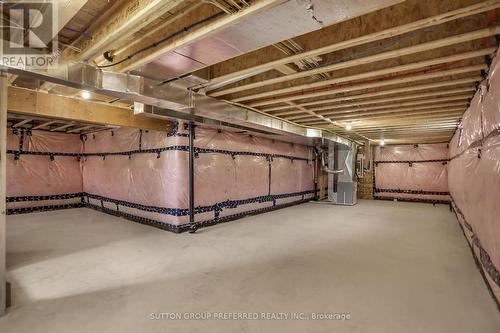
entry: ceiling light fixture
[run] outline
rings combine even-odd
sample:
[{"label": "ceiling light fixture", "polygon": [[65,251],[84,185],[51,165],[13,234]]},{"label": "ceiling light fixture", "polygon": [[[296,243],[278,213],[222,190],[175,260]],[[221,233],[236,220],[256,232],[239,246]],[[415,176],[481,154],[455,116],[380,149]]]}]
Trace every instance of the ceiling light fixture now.
[{"label": "ceiling light fixture", "polygon": [[81,97],[85,99],[89,99],[91,97],[89,92],[87,91],[82,91],[81,93]]}]

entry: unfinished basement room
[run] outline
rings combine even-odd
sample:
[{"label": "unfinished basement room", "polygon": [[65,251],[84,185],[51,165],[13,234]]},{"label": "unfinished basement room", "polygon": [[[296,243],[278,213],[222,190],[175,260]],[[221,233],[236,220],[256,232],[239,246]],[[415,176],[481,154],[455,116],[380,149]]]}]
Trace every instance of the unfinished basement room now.
[{"label": "unfinished basement room", "polygon": [[2,0],[0,39],[0,333],[272,332],[399,333],[500,333],[500,173],[500,0]]}]

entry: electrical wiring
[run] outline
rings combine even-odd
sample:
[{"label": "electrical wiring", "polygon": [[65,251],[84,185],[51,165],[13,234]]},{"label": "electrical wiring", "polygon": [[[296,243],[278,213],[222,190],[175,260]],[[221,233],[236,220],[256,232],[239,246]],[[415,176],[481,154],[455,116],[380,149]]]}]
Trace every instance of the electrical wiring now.
[{"label": "electrical wiring", "polygon": [[130,54],[124,58],[116,62],[111,64],[98,66],[98,68],[108,68],[116,66],[126,62],[130,60],[136,56],[146,51],[154,48],[182,34],[183,33],[188,31],[202,24],[209,22],[222,16],[226,14],[224,11],[221,11],[208,17],[184,27],[165,37],[153,43]]}]

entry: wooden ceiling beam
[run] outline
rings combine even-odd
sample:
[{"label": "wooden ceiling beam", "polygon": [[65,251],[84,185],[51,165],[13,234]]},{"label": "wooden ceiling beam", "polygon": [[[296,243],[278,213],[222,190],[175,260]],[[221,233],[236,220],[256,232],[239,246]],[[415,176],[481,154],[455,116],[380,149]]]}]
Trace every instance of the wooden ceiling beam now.
[{"label": "wooden ceiling beam", "polygon": [[26,89],[14,87],[8,87],[8,111],[12,112],[35,117],[44,117],[55,118],[78,122],[92,123],[102,125],[108,125],[137,128],[161,131],[169,131],[173,128],[173,124],[169,121],[150,118],[144,116],[134,115],[132,110],[102,103],[96,103],[73,98],[44,93]]},{"label": "wooden ceiling beam", "polygon": [[131,35],[147,26],[184,2],[184,0],[137,0],[122,6],[114,13],[93,32],[92,39],[87,39],[76,45],[82,52],[72,52],[68,55],[67,59],[78,61],[86,61],[91,60],[109,49],[116,43],[130,37]]},{"label": "wooden ceiling beam", "polygon": [[[362,111],[358,112],[352,112],[348,114],[336,114],[334,113],[322,114],[323,117],[334,120],[353,119],[360,119],[380,116],[405,114],[409,114],[412,112],[418,114],[425,111],[434,110],[446,110],[450,108],[454,109],[458,108],[462,108],[465,110],[467,106],[467,102],[457,102],[453,103],[443,103],[438,105],[418,106],[408,107],[396,109],[388,109],[369,112]],[[313,117],[307,117],[309,118],[297,119],[286,119],[295,122],[302,122],[316,119]]]},{"label": "wooden ceiling beam", "polygon": [[275,97],[265,100],[248,103],[249,106],[256,107],[284,102],[329,95],[339,93],[350,92],[374,88],[378,88],[393,85],[397,85],[405,83],[413,83],[417,81],[421,81],[468,73],[484,71],[488,70],[488,66],[483,64],[479,65],[476,65],[461,67],[453,69],[439,71],[426,73],[425,74],[409,75],[404,77],[392,79],[380,79],[373,82],[365,83],[336,87],[329,89],[322,89],[318,91],[305,92],[301,92],[292,95],[280,97]]},{"label": "wooden ceiling beam", "polygon": [[[464,109],[451,109],[440,112],[442,113],[434,111],[434,113],[418,115],[413,115],[405,116],[404,123],[408,124],[417,120],[427,121],[438,120],[446,121],[451,119],[456,120],[460,119],[463,113],[464,113]],[[392,125],[397,123],[402,120],[400,116],[395,116],[391,117],[374,119],[376,118],[368,119],[364,119],[363,122],[369,124],[379,124],[381,127],[388,124]],[[310,126],[321,125],[325,125],[325,121],[315,120],[311,120],[303,122],[295,122],[301,125]],[[341,126],[350,122],[355,122],[357,119],[341,119],[343,120],[333,121],[333,126]],[[353,126],[353,130],[355,130],[357,126]]]},{"label": "wooden ceiling beam", "polygon": [[64,129],[68,128],[75,125],[75,123],[74,122],[70,122],[70,123],[59,126],[55,128],[50,129],[51,132],[60,131]]},{"label": "wooden ceiling beam", "polygon": [[[326,112],[323,110],[331,110],[331,107],[326,107],[314,109],[310,109],[309,111],[318,112],[318,114],[325,116],[326,115],[337,115],[350,114],[354,112],[359,113],[363,112],[364,113],[370,111],[383,110],[387,110],[393,108],[399,108],[404,107],[431,104],[446,102],[457,101],[466,101],[472,98],[472,94],[468,94],[466,95],[462,95],[429,99],[427,99],[416,101],[400,103],[390,103],[379,106],[369,107],[352,108],[342,109],[334,111]],[[291,116],[286,118],[290,120],[294,120],[304,118],[309,116]]]},{"label": "wooden ceiling beam", "polygon": [[351,126],[357,130],[368,130],[372,129],[383,130],[387,130],[405,128],[437,128],[456,127],[459,122],[456,120],[449,120],[445,121],[439,120],[434,123],[429,123],[428,121],[424,122],[416,123],[408,123],[380,126],[382,125],[365,125]]},{"label": "wooden ceiling beam", "polygon": [[261,64],[237,71],[211,79],[203,86],[207,87],[225,82],[236,82],[235,79],[240,78],[247,78],[256,74],[271,70],[278,66],[296,62],[302,59],[310,58],[321,55],[385,39],[394,37],[411,32],[438,25],[465,17],[488,11],[500,7],[500,0],[485,1],[437,15],[406,24],[394,27],[348,40],[336,43],[312,50],[273,61]]},{"label": "wooden ceiling beam", "polygon": [[32,119],[30,118],[23,120],[16,123],[11,127],[16,128],[21,126],[27,123],[32,121]]},{"label": "wooden ceiling beam", "polygon": [[[200,28],[185,34],[181,34],[176,38],[155,47],[143,53],[132,61],[127,62],[122,66],[118,66],[119,71],[124,72],[132,70],[143,66],[151,62],[167,53],[188,45],[204,38],[208,38],[214,34],[230,27],[250,17],[266,11],[273,7],[285,2],[287,0],[262,0],[258,1],[252,1],[248,7],[244,7],[238,12],[229,15],[225,15],[206,23]],[[198,16],[190,21],[180,20],[174,23],[179,27],[171,30],[181,29],[195,21],[203,20],[208,16],[205,10],[200,10]],[[141,43],[137,44],[127,50],[127,54],[132,54],[136,51],[151,45],[151,39],[155,41],[155,38],[151,38]],[[165,35],[165,29],[159,32],[163,39]],[[159,1],[164,3],[164,0]]]},{"label": "wooden ceiling beam", "polygon": [[[390,89],[354,95],[350,95],[327,99],[321,100],[317,100],[306,102],[298,102],[295,104],[303,107],[344,101],[348,101],[396,94],[402,94],[417,91],[434,89],[434,92],[439,92],[443,90],[436,90],[437,88],[441,88],[468,84],[480,81],[482,80],[481,76],[474,76],[460,79],[436,82],[434,83],[406,87],[393,89]],[[286,105],[288,106],[281,106],[262,109],[263,112],[271,112],[291,108],[294,106]],[[470,87],[470,89],[475,89],[475,87]]]},{"label": "wooden ceiling beam", "polygon": [[359,129],[356,131],[365,135],[377,133],[406,133],[404,134],[413,133],[425,133],[444,132],[455,131],[455,127],[449,127],[447,128],[429,128],[429,129],[411,128],[395,129],[389,130],[375,129],[369,130],[365,130]]},{"label": "wooden ceiling beam", "polygon": [[47,121],[40,124],[36,126],[35,126],[32,128],[33,130],[40,129],[44,128],[55,123],[57,123],[56,119],[51,121]]},{"label": "wooden ceiling beam", "polygon": [[[463,34],[440,39],[435,41],[414,45],[400,49],[388,51],[377,54],[338,63],[313,69],[269,79],[214,92],[208,95],[215,97],[222,96],[239,92],[259,88],[270,85],[298,79],[323,73],[326,73],[342,69],[351,68],[385,60],[436,49],[439,48],[466,42],[494,35],[500,33],[500,25],[495,29],[487,28]],[[496,48],[486,48],[484,49],[445,57],[439,62],[437,58],[435,61],[429,60],[427,67],[445,62],[451,62],[483,56],[493,53]],[[307,84],[296,87],[304,87],[309,86],[310,88],[342,82],[337,79],[326,80],[315,83]],[[286,88],[277,90],[277,93],[292,91]],[[374,71],[379,72],[383,75],[392,72],[387,70]],[[366,78],[368,74],[363,75],[359,74],[361,79]],[[415,69],[410,65],[408,70]],[[399,70],[404,72],[405,69]],[[256,94],[264,96],[268,95]],[[398,66],[404,68],[404,66]]]},{"label": "wooden ceiling beam", "polygon": [[67,133],[73,133],[80,132],[84,130],[90,129],[96,126],[94,125],[88,125],[84,126],[78,127],[77,128],[67,131]]},{"label": "wooden ceiling beam", "polygon": [[371,136],[373,137],[377,137],[377,136],[385,139],[394,138],[398,138],[413,137],[411,138],[420,137],[434,138],[437,137],[450,137],[453,135],[453,131],[449,131],[447,132],[423,133],[410,133],[412,132],[404,133],[382,133],[379,135],[375,134]]},{"label": "wooden ceiling beam", "polygon": [[444,108],[435,109],[429,110],[421,110],[415,109],[411,111],[405,112],[398,112],[388,113],[373,115],[365,115],[350,117],[345,117],[341,118],[337,117],[333,118],[328,118],[334,121],[344,121],[367,120],[392,119],[396,118],[405,117],[411,118],[414,117],[424,117],[427,115],[436,115],[443,116],[451,114],[459,114],[465,112],[466,108],[466,104],[462,106],[452,106]]},{"label": "wooden ceiling beam", "polygon": [[[361,128],[377,128],[409,126],[421,126],[434,124],[438,123],[447,124],[455,123],[459,123],[461,116],[458,117],[454,114],[450,115],[441,115],[418,119],[408,118],[404,119],[398,118],[388,120],[386,119],[369,121],[369,120],[361,122],[352,122],[352,129]],[[339,123],[340,127],[343,125]],[[342,123],[347,124],[348,122]]]},{"label": "wooden ceiling beam", "polygon": [[[425,99],[427,102],[429,97],[434,97],[438,96],[449,95],[467,92],[472,93],[477,89],[474,87],[466,87],[462,88],[455,89],[449,90],[440,90],[432,92],[417,94],[401,96],[396,96],[392,98],[377,99],[354,103],[337,104],[329,106],[330,109],[336,109],[343,108],[377,104],[382,103],[390,103],[385,106],[392,105],[391,102],[397,101],[408,100],[416,100],[415,103],[418,101],[422,103],[424,102],[419,99]],[[290,115],[303,113],[304,109],[302,110],[277,112],[278,113],[272,113],[273,116],[286,116]],[[319,109],[305,109],[306,110],[317,111],[322,111],[318,108]],[[467,95],[470,97],[472,95]]]},{"label": "wooden ceiling beam", "polygon": [[[495,48],[488,48],[482,50],[469,52],[427,60],[396,66],[386,68],[347,76],[310,83],[292,86],[287,88],[275,89],[265,92],[254,94],[232,99],[235,102],[239,103],[251,100],[301,91],[335,85],[347,82],[361,80],[402,72],[420,69],[433,66],[447,63],[451,63],[462,60],[475,58],[494,53]],[[495,30],[491,30],[496,34],[500,33],[500,25]]]}]

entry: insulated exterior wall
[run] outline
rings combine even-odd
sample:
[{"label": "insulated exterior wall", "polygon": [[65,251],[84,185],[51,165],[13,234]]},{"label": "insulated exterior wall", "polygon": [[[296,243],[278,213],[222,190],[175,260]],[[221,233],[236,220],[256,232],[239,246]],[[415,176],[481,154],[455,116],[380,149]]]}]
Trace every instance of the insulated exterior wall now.
[{"label": "insulated exterior wall", "polygon": [[374,147],[374,157],[375,185],[374,192],[375,198],[391,200],[395,199],[403,201],[417,201],[443,203],[449,202],[447,167],[448,147],[446,143],[441,143],[437,144],[400,145],[380,146]]},{"label": "insulated exterior wall", "polygon": [[54,133],[46,131],[32,131],[21,129],[9,129],[7,139],[8,154],[7,159],[7,209],[11,212],[28,212],[34,210],[71,207],[80,203],[80,198],[83,186],[82,173],[80,164],[75,156],[52,156],[47,153],[70,154],[78,154],[82,152],[82,146],[78,135],[70,135],[62,133]]},{"label": "insulated exterior wall", "polygon": [[[31,207],[35,210],[40,206],[33,201],[42,202],[49,206],[67,202],[76,203],[143,223],[174,231],[183,231],[189,220],[189,198],[188,149],[189,139],[186,130],[175,130],[171,133],[122,128],[83,136],[43,131],[20,131],[9,135],[9,185],[10,208]],[[239,217],[314,198],[314,181],[310,147],[257,137],[201,127],[197,127],[195,141],[195,221],[204,225],[216,223],[226,219]],[[11,209],[11,213],[24,212]]]},{"label": "insulated exterior wall", "polygon": [[500,198],[500,62],[498,53],[493,62],[488,76],[480,85],[468,109],[464,114],[460,125],[450,143],[449,185],[454,207],[457,217],[477,259],[478,264],[498,301],[500,297],[500,220],[500,206],[497,202]]},{"label": "insulated exterior wall", "polygon": [[[210,224],[226,217],[272,208],[280,205],[309,199],[314,196],[313,169],[309,147],[245,135],[197,127],[195,141],[196,152],[195,165],[195,221]],[[83,169],[84,192],[89,194],[87,202],[97,208],[103,208],[164,223],[174,228],[187,224],[189,219],[189,207],[188,142],[187,131],[179,131],[174,134],[126,129],[114,131],[98,133],[85,140],[85,152],[94,156],[87,156]],[[100,156],[110,150],[122,154]],[[132,151],[152,152],[126,154]],[[120,201],[127,205],[116,204]],[[114,140],[121,141],[115,145]]]}]

